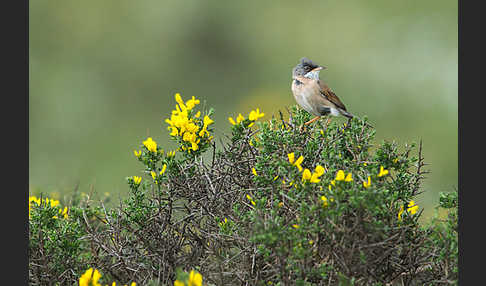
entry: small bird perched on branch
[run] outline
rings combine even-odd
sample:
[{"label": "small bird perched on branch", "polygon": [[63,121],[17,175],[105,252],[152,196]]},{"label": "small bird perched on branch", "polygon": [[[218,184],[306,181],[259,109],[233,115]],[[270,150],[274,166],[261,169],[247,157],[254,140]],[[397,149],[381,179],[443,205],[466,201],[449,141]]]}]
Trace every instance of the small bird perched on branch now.
[{"label": "small bird perched on branch", "polygon": [[[329,115],[337,116],[342,115],[350,119],[354,117],[354,115],[348,112],[345,106],[330,88],[324,82],[319,79],[319,72],[327,67],[318,65],[306,58],[302,58],[299,63],[293,70],[292,77],[293,79],[291,88],[295,99],[302,108],[316,117],[303,124],[307,125],[317,120],[322,116]],[[328,118],[326,124],[326,128],[331,119]]]}]

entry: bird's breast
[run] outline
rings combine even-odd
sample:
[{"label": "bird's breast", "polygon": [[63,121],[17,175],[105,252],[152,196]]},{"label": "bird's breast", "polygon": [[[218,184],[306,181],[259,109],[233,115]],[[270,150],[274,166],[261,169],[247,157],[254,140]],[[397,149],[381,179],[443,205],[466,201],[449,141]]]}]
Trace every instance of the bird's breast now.
[{"label": "bird's breast", "polygon": [[312,95],[313,89],[308,87],[308,86],[299,81],[294,79],[292,85],[292,90],[294,97],[296,101],[303,109],[312,114],[316,115],[316,113],[313,108],[309,101],[309,97]]}]

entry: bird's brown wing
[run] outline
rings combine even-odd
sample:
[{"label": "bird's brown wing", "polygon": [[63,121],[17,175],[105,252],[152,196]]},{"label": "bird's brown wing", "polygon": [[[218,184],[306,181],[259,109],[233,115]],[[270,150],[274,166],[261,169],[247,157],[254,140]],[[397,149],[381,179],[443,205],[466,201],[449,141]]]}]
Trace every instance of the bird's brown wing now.
[{"label": "bird's brown wing", "polygon": [[320,89],[320,91],[321,95],[334,104],[338,107],[346,111],[346,107],[344,105],[336,95],[325,83],[320,80],[318,82]]}]

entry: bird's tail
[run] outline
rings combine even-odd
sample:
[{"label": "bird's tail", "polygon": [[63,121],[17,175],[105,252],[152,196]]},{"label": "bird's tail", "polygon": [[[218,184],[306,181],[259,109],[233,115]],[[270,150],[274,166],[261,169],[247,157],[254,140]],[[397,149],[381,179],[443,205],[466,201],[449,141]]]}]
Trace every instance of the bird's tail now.
[{"label": "bird's tail", "polygon": [[351,119],[356,116],[354,116],[354,115],[342,109],[339,109],[340,113],[344,116],[350,119]]}]

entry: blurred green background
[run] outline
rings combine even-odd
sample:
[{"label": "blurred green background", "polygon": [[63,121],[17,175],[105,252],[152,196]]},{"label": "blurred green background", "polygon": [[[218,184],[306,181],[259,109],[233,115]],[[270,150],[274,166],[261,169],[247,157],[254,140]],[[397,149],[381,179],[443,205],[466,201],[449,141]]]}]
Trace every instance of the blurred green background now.
[{"label": "blurred green background", "polygon": [[31,193],[46,192],[54,196],[71,193],[77,184],[82,192],[111,193],[115,203],[128,192],[125,176],[140,175],[141,166],[131,152],[149,135],[166,149],[174,148],[163,120],[168,117],[175,104],[173,94],[179,91],[185,100],[193,96],[216,109],[215,122],[216,138],[229,131],[228,115],[245,114],[258,106],[266,115],[266,119],[295,103],[290,90],[291,70],[303,55],[329,68],[321,74],[351,112],[359,116],[366,115],[377,129],[377,143],[384,139],[401,143],[423,140],[424,154],[430,173],[424,183],[425,192],[418,200],[428,218],[433,212],[432,207],[438,203],[438,191],[452,191],[458,185],[458,131],[457,90],[458,56],[457,1],[416,1],[292,1],[88,1],[30,1],[29,40],[30,89],[29,106],[29,182]]}]

